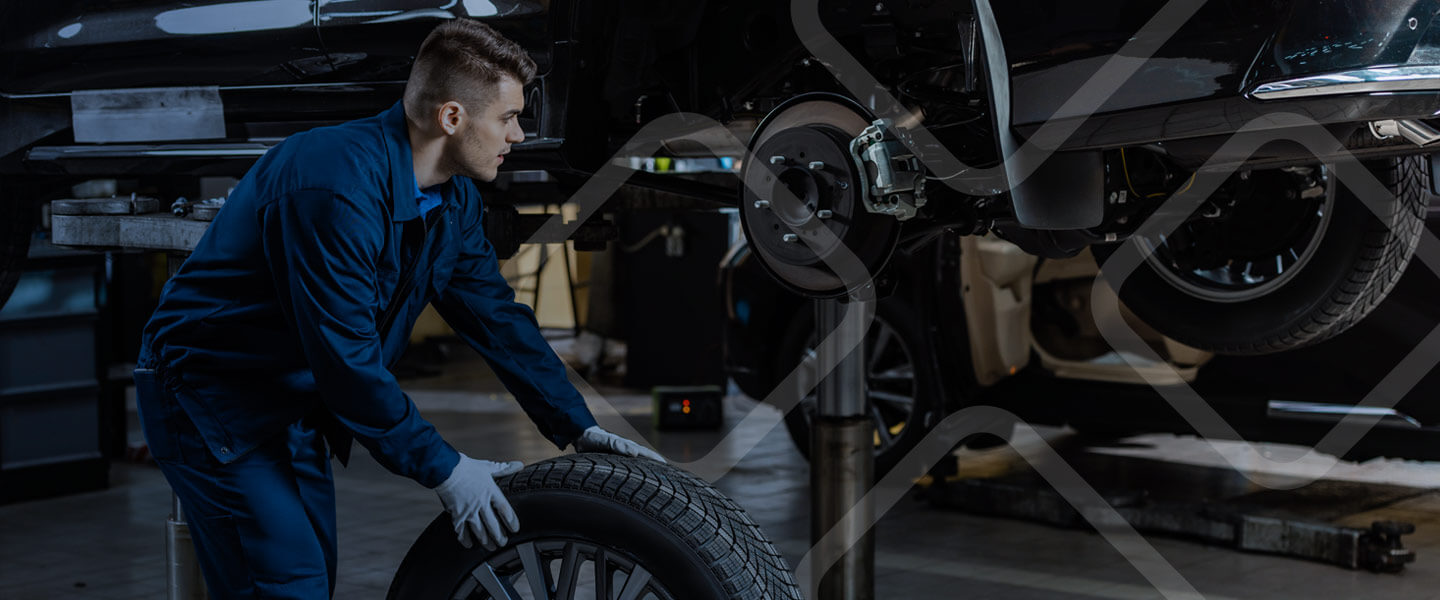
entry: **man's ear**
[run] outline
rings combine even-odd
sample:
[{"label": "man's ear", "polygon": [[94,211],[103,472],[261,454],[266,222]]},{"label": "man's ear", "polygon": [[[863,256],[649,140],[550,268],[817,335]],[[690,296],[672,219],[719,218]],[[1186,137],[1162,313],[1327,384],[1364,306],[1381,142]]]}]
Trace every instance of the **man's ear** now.
[{"label": "man's ear", "polygon": [[454,101],[448,101],[439,108],[438,118],[441,129],[446,135],[453,135],[460,129],[466,116],[464,106]]}]

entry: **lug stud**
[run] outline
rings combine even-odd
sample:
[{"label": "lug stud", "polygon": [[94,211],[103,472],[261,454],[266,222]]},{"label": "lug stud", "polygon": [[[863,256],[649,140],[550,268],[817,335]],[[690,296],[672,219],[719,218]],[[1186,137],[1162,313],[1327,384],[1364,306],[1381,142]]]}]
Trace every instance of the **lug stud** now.
[{"label": "lug stud", "polygon": [[817,212],[816,215],[819,219],[829,219],[833,217],[833,211],[826,209],[822,209]]},{"label": "lug stud", "polygon": [[770,157],[769,162],[773,165],[780,165],[785,163],[787,159],[782,155],[778,155]]},{"label": "lug stud", "polygon": [[821,161],[813,161],[808,163],[808,168],[813,171],[820,171],[825,168],[825,164]]},{"label": "lug stud", "polygon": [[782,241],[789,243],[794,243],[799,241],[798,235],[794,234],[784,234],[782,237]]},{"label": "lug stud", "polygon": [[767,200],[756,200],[754,203],[754,207],[758,209],[769,209],[771,203]]}]

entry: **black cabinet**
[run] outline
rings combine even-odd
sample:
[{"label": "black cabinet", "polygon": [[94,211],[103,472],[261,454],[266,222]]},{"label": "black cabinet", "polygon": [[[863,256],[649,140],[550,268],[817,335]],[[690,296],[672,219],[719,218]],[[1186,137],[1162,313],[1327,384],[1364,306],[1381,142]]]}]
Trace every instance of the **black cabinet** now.
[{"label": "black cabinet", "polygon": [[98,334],[104,300],[101,284],[104,272],[104,256],[92,254],[70,254],[37,241],[13,295],[0,311],[0,503],[39,498],[105,488],[108,484],[108,462],[102,451],[102,416]]},{"label": "black cabinet", "polygon": [[718,292],[717,275],[719,265],[735,234],[734,215],[720,212],[669,211],[632,212],[617,219],[620,232],[616,297],[627,344],[625,385],[632,387],[715,385],[723,389],[726,381],[722,354],[723,306]]}]

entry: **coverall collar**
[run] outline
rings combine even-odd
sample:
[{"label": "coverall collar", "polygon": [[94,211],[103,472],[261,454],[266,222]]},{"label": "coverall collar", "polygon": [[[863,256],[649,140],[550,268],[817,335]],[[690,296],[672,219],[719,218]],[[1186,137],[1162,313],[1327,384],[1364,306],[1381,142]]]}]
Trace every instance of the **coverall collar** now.
[{"label": "coverall collar", "polygon": [[412,220],[421,217],[418,206],[414,199],[414,191],[418,189],[415,177],[413,159],[404,110],[403,101],[397,101],[392,107],[381,114],[381,122],[389,158],[389,179],[392,187],[391,194],[393,206],[393,221],[399,222]]}]

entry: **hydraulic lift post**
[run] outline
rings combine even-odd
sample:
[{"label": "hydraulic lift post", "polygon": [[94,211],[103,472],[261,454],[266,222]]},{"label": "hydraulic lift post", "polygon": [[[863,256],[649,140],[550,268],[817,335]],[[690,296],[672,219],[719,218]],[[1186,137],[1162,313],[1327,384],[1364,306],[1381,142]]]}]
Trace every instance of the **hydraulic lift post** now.
[{"label": "hydraulic lift post", "polygon": [[166,584],[168,600],[205,600],[207,596],[193,542],[188,529],[188,524],[179,500],[172,492],[172,512],[166,523]]},{"label": "hydraulic lift post", "polygon": [[[840,534],[834,547],[820,548],[819,556],[832,556],[843,551],[831,569],[815,568],[811,575],[820,600],[872,600],[874,596],[874,538],[868,531],[874,506],[861,506],[854,519],[845,519],[867,493],[874,480],[874,423],[867,412],[864,346],[866,316],[874,313],[874,301],[851,298],[846,300],[820,299],[815,301],[818,365],[833,364],[837,358],[834,354],[847,347],[855,348],[817,385],[817,411],[812,427],[811,466],[811,540],[816,544],[834,527]],[[856,538],[862,529],[866,530],[855,545],[845,549],[843,540]]]}]

